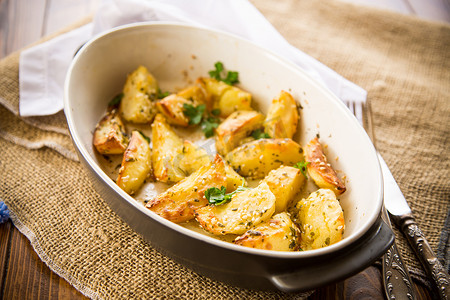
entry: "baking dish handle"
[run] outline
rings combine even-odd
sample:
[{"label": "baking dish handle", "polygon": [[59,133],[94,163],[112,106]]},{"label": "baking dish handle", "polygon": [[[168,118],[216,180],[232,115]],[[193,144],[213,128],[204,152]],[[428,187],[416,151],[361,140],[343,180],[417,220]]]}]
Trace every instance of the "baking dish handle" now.
[{"label": "baking dish handle", "polygon": [[[328,257],[329,261],[325,264],[318,264],[317,268],[307,268],[293,272],[281,274],[271,275],[268,278],[277,289],[286,292],[295,292],[306,291],[349,277],[364,269],[369,266],[387,251],[394,240],[394,235],[391,229],[384,222],[380,222],[378,229],[372,236],[366,239],[356,247],[353,247],[344,253],[344,259],[337,259],[337,257]],[[320,276],[320,284],[317,284],[317,280]]]}]

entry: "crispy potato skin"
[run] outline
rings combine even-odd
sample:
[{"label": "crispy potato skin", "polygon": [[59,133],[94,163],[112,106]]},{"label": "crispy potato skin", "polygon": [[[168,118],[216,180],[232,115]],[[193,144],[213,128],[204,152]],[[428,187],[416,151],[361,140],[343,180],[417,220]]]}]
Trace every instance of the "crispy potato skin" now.
[{"label": "crispy potato skin", "polygon": [[300,192],[305,182],[305,178],[299,169],[293,167],[287,166],[282,166],[272,171],[263,179],[268,185],[270,189],[275,196],[276,200],[276,206],[275,213],[280,213],[287,210],[288,205],[294,198],[296,194]]},{"label": "crispy potato skin", "polygon": [[220,109],[220,117],[225,118],[229,116],[233,112],[241,110],[253,110],[251,107],[252,98],[251,94],[240,89],[234,86],[229,85],[221,81],[211,78],[202,77],[197,80],[197,84],[203,87],[211,98],[213,108],[217,108]]},{"label": "crispy potato skin", "polygon": [[273,216],[270,220],[266,221],[247,231],[241,236],[235,239],[234,243],[242,246],[260,249],[280,251],[297,251],[300,247],[300,232],[297,226],[292,221],[286,211]]},{"label": "crispy potato skin", "polygon": [[199,209],[195,210],[195,218],[204,229],[216,235],[233,234],[242,234],[249,229],[256,225],[269,219],[275,211],[275,197],[266,183],[263,182],[255,188],[236,193],[233,197],[230,202],[219,206],[213,205],[206,206]]},{"label": "crispy potato skin", "polygon": [[297,128],[299,117],[297,105],[294,99],[291,94],[285,91],[281,91],[278,97],[272,100],[272,103],[269,109],[264,123],[265,131],[270,137],[275,138],[292,138],[297,130]]},{"label": "crispy potato skin", "polygon": [[250,135],[252,131],[256,129],[261,127],[264,120],[264,115],[258,112],[254,111],[237,111],[232,113],[229,117],[220,124],[216,130],[216,147],[218,154],[225,155],[232,150],[238,146],[241,140]]},{"label": "crispy potato skin", "polygon": [[129,144],[124,154],[117,181],[118,186],[129,194],[133,194],[141,187],[145,180],[150,175],[152,170],[151,161],[151,149],[146,139],[137,131],[133,131]]},{"label": "crispy potato skin", "polygon": [[167,190],[148,202],[146,207],[161,216],[173,222],[178,223],[184,222],[194,218],[194,210],[198,209],[207,205],[208,201],[204,196],[205,192],[208,188],[215,187],[219,188],[226,185],[226,175],[224,162],[220,156],[216,156],[214,162],[203,166],[192,174],[174,185]]},{"label": "crispy potato skin", "polygon": [[226,155],[226,159],[233,168],[242,176],[249,177],[253,179],[263,178],[272,170],[284,165],[292,166],[298,162],[304,160],[303,149],[299,144],[290,139],[260,139],[245,144],[233,150]]},{"label": "crispy potato skin", "polygon": [[182,154],[183,142],[176,134],[161,114],[157,114],[152,125],[152,143],[153,147],[152,160],[155,178],[159,181],[164,182],[178,182],[186,176],[178,170],[178,166],[174,165],[174,160],[178,155]]},{"label": "crispy potato skin", "polygon": [[327,188],[333,190],[336,195],[342,194],[346,191],[346,187],[337,175],[335,171],[328,162],[326,157],[324,154],[323,149],[317,137],[316,137],[307,144],[305,148],[305,161],[309,163],[307,166],[308,173],[316,184],[318,186],[321,188]]},{"label": "crispy potato skin", "polygon": [[302,241],[300,247],[304,250],[316,249],[328,246],[341,240],[342,238],[345,226],[344,218],[342,209],[333,191],[329,189],[320,189],[312,193],[311,193],[309,197],[298,202],[297,207],[299,209],[298,218],[300,223],[301,237]]},{"label": "crispy potato skin", "polygon": [[156,114],[157,110],[153,101],[157,98],[158,86],[156,79],[152,76],[144,66],[139,66],[136,70],[129,74],[123,89],[123,97],[120,103],[119,110],[122,117],[127,121],[135,123],[144,123],[151,122]]},{"label": "crispy potato skin", "polygon": [[189,104],[195,106],[206,103],[207,107],[212,105],[208,102],[210,102],[210,98],[207,94],[204,88],[197,86],[192,86],[182,90],[176,94],[173,94],[166,97],[157,102],[156,105],[158,109],[166,118],[169,124],[181,126],[185,127],[189,126],[189,119],[184,115],[184,111],[183,104]]},{"label": "crispy potato skin", "polygon": [[108,155],[113,154],[120,154],[124,153],[128,145],[128,138],[125,134],[125,128],[123,123],[116,110],[114,109],[106,114],[102,119],[97,125],[94,132],[93,139],[93,143],[95,147],[100,154]]}]

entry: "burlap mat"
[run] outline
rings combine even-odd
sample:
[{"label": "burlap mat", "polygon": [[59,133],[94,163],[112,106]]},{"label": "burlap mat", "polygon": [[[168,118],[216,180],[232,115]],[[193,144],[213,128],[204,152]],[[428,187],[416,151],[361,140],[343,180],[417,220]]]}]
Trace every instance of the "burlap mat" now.
[{"label": "burlap mat", "polygon": [[[357,84],[368,90],[372,105],[377,145],[412,208],[418,223],[432,247],[447,266],[449,258],[448,231],[449,221],[445,222],[450,202],[448,137],[450,109],[450,26],[421,20],[392,13],[331,1],[271,1],[253,1],[255,5],[293,45],[316,58]],[[61,112],[51,117],[22,119],[18,115],[18,52],[0,61],[0,151],[0,197],[9,207],[15,226],[28,237],[39,256],[55,272],[66,279],[85,295],[92,298],[150,298],[154,297],[215,299],[222,298],[300,298],[304,295],[251,291],[228,286],[200,276],[156,252],[113,213],[93,189],[83,169],[78,163]],[[427,282],[425,274],[401,234],[396,230],[397,243],[414,278]]]}]

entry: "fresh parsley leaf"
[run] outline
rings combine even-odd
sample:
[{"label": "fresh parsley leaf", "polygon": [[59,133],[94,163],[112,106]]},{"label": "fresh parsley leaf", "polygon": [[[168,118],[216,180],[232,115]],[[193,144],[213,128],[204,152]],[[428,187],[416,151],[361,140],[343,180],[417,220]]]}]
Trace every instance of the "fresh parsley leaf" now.
[{"label": "fresh parsley leaf", "polygon": [[230,71],[227,73],[227,77],[224,79],[221,80],[230,85],[236,84],[234,83],[239,83],[239,81],[238,77],[239,73],[235,71]]},{"label": "fresh parsley leaf", "polygon": [[160,99],[164,98],[170,95],[170,93],[168,91],[164,92],[163,92],[159,89],[158,88],[157,98]]},{"label": "fresh parsley leaf", "polygon": [[184,103],[183,106],[183,112],[186,117],[188,117],[190,126],[191,125],[197,125],[201,123],[206,106],[203,104],[197,105],[199,106],[194,106],[190,104]]},{"label": "fresh parsley leaf", "polygon": [[307,175],[306,173],[307,169],[307,165],[311,162],[301,161],[303,162],[299,162],[294,165],[294,167],[300,169],[302,173],[305,177],[306,179]]},{"label": "fresh parsley leaf", "polygon": [[202,131],[204,132],[206,138],[212,137],[214,134],[214,129],[217,128],[220,123],[220,121],[219,119],[214,117],[209,116],[206,118],[204,118],[201,124]]},{"label": "fresh parsley leaf", "polygon": [[257,139],[262,139],[271,138],[270,135],[264,132],[260,129],[255,129],[257,130],[252,131],[251,135],[254,139],[259,140]]},{"label": "fresh parsley leaf", "polygon": [[221,188],[221,189],[214,187],[208,188],[205,192],[205,196],[208,201],[210,204],[219,205],[223,204],[227,202],[225,199],[226,189],[223,185]]},{"label": "fresh parsley leaf", "polygon": [[212,204],[217,205],[221,205],[231,201],[233,195],[239,192],[246,190],[250,188],[244,187],[244,185],[240,186],[234,191],[230,193],[226,194],[226,188],[223,186],[221,186],[221,189],[214,187],[208,188],[205,192],[205,196],[209,203]]},{"label": "fresh parsley leaf", "polygon": [[221,112],[220,109],[213,109],[211,112],[211,114],[215,116],[219,116]]},{"label": "fresh parsley leaf", "polygon": [[222,81],[230,85],[232,85],[236,83],[240,83],[238,77],[239,73],[235,71],[228,71],[225,78],[222,78],[222,73],[224,73],[224,67],[222,62],[219,61],[215,63],[215,69],[208,72],[211,78],[213,78],[217,80]]},{"label": "fresh parsley leaf", "polygon": [[108,106],[115,106],[119,105],[124,95],[123,93],[120,93],[116,95],[108,104]]}]

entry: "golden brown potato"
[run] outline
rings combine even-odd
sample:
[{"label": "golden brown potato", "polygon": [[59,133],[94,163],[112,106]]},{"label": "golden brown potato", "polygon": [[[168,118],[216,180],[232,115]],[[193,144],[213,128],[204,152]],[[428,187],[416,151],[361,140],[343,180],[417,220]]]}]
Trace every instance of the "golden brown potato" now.
[{"label": "golden brown potato", "polygon": [[227,180],[226,191],[228,193],[235,191],[238,187],[243,186],[247,186],[247,183],[244,177],[240,176],[229,164],[225,162],[225,168]]},{"label": "golden brown potato", "polygon": [[209,201],[204,197],[205,191],[209,188],[214,187],[219,188],[226,185],[226,175],[224,162],[221,157],[217,155],[213,163],[203,166],[192,174],[174,185],[147,203],[146,207],[161,216],[173,222],[178,223],[184,222],[194,218],[194,210],[207,205]]},{"label": "golden brown potato", "polygon": [[144,137],[139,131],[133,131],[129,144],[124,154],[117,181],[118,186],[130,195],[135,193],[142,185],[147,177],[148,178],[152,171],[151,160],[151,149],[147,140],[148,138]]},{"label": "golden brown potato", "polygon": [[340,180],[335,171],[328,162],[326,157],[324,154],[323,149],[317,137],[316,137],[307,144],[305,148],[305,161],[308,162],[307,169],[309,174],[318,187],[322,188],[326,188],[330,189],[334,191],[336,195],[340,195],[346,191],[346,188],[342,181]]},{"label": "golden brown potato", "polygon": [[195,218],[204,229],[216,235],[233,234],[242,234],[247,230],[269,219],[275,211],[275,197],[269,188],[267,184],[263,182],[255,188],[242,191],[234,194],[230,202],[222,205],[211,205],[195,210]]},{"label": "golden brown potato", "polygon": [[291,139],[260,139],[243,145],[235,149],[227,154],[226,159],[229,163],[241,176],[250,177],[254,179],[263,178],[272,170],[284,165],[291,166],[304,159],[303,151],[302,147]]},{"label": "golden brown potato", "polygon": [[221,81],[211,78],[202,77],[197,80],[197,84],[203,87],[211,97],[211,101],[213,102],[213,109],[220,109],[220,117],[226,118],[232,113],[236,111],[243,110],[252,110],[251,105],[252,98],[250,93],[244,91],[234,86],[229,85]]},{"label": "golden brown potato", "polygon": [[299,211],[298,214],[298,220],[300,224],[301,236],[302,240],[301,247],[304,250],[318,249],[335,243],[341,240],[342,238],[345,226],[344,218],[342,209],[333,191],[329,189],[320,189],[312,193],[311,193],[309,197],[298,202],[297,207]]},{"label": "golden brown potato", "polygon": [[159,181],[164,182],[177,182],[184,178],[185,176],[174,163],[175,158],[182,153],[183,146],[183,142],[167,123],[165,119],[161,114],[157,114],[152,125],[152,145],[153,147],[152,160],[155,178]]},{"label": "golden brown potato", "polygon": [[210,101],[205,90],[198,86],[192,86],[182,90],[176,94],[170,95],[162,99],[156,103],[158,109],[166,118],[169,124],[177,125],[185,127],[189,126],[189,118],[185,116],[183,104],[187,104],[197,106],[201,104],[205,104],[210,105],[209,103]]},{"label": "golden brown potato", "polygon": [[258,112],[254,111],[238,111],[234,112],[216,128],[216,148],[218,153],[222,155],[226,154],[238,146],[241,140],[250,135],[252,132],[254,130],[261,127],[264,120],[264,115]]},{"label": "golden brown potato", "polygon": [[299,117],[297,105],[294,99],[291,94],[285,91],[281,91],[278,97],[272,100],[272,103],[269,109],[264,123],[265,131],[270,137],[275,138],[292,138],[297,130],[297,128]]},{"label": "golden brown potato", "polygon": [[190,175],[201,167],[205,165],[209,165],[211,160],[209,156],[206,151],[202,148],[187,140],[184,140],[183,145],[182,152],[174,158],[174,166],[177,168],[186,176]]},{"label": "golden brown potato", "polygon": [[275,196],[276,200],[276,206],[275,213],[280,213],[286,210],[289,204],[294,198],[297,193],[299,193],[305,182],[305,178],[299,169],[293,167],[287,166],[282,166],[278,168],[269,172],[269,174],[264,178],[264,182],[268,184],[270,189]]},{"label": "golden brown potato", "polygon": [[157,110],[153,101],[156,100],[159,88],[156,80],[148,71],[144,66],[139,66],[135,71],[128,75],[126,82],[123,89],[123,97],[120,103],[119,111],[124,120],[135,123],[144,123],[151,122],[156,114]]},{"label": "golden brown potato", "polygon": [[128,138],[125,133],[125,128],[117,112],[114,108],[112,111],[108,112],[104,118],[98,123],[95,129],[93,139],[93,143],[98,152],[105,155],[114,154],[123,154],[128,144]]},{"label": "golden brown potato", "polygon": [[243,246],[260,249],[280,251],[297,251],[300,247],[300,232],[297,226],[292,221],[286,211],[273,216],[270,220],[266,221],[247,231],[241,236],[235,239],[233,243]]}]

